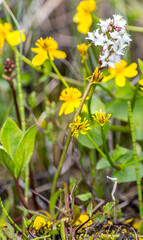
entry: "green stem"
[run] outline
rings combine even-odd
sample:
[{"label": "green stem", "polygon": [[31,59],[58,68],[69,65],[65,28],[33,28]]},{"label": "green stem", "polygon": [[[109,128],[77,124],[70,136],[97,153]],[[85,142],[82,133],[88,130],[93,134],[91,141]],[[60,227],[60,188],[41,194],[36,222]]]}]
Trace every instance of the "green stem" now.
[{"label": "green stem", "polygon": [[[60,160],[56,173],[54,177],[52,186],[51,191],[51,196],[55,193],[58,179],[60,175],[62,167],[63,166],[64,160],[66,156],[67,151],[72,137],[72,132],[70,131],[67,138],[62,154]],[[82,108],[87,96],[88,96],[89,93],[91,88],[91,84],[92,80],[91,80],[88,85],[83,95],[79,108],[78,108],[74,118],[76,118],[80,113],[81,112]]]},{"label": "green stem", "polygon": [[104,148],[106,156],[106,158],[112,167],[119,170],[120,168],[121,170],[121,167],[113,162],[112,158],[110,156],[110,154],[109,154],[107,145],[105,136],[104,127],[105,126],[101,126],[101,132],[103,143]]},{"label": "green stem", "polygon": [[93,119],[91,111],[91,103],[93,94],[95,90],[96,86],[95,84],[92,84],[91,89],[89,96],[88,105],[88,111],[90,119],[93,121]]},{"label": "green stem", "polygon": [[87,136],[89,140],[95,148],[100,154],[103,158],[107,159],[106,155],[104,153],[98,146],[89,134],[88,132],[86,135]]},{"label": "green stem", "polygon": [[130,31],[139,32],[143,32],[143,27],[136,26],[126,25],[126,29]]},{"label": "green stem", "polygon": [[[17,79],[17,85],[18,91],[19,103],[19,107],[21,119],[22,130],[25,131],[26,129],[25,116],[24,105],[23,98],[22,87],[20,75],[20,66],[19,62],[20,58],[20,55],[18,51],[16,51],[16,63]],[[28,202],[28,198],[29,186],[29,164],[27,164],[25,168],[25,201]]]},{"label": "green stem", "polygon": [[130,130],[128,126],[120,126],[114,125],[110,125],[110,130],[114,131],[117,132],[115,131],[128,133],[130,132]]},{"label": "green stem", "polygon": [[0,206],[5,216],[6,216],[10,223],[13,227],[13,228],[23,235],[24,238],[28,240],[28,238],[22,231],[16,223],[14,223],[14,222],[9,215],[6,210],[2,202],[2,200],[0,197]]},{"label": "green stem", "polygon": [[37,240],[42,239],[46,239],[46,237],[50,237],[51,239],[51,235],[46,235],[44,236],[43,236],[32,239],[30,240]]},{"label": "green stem", "polygon": [[140,217],[143,222],[143,200],[142,193],[140,177],[139,172],[138,158],[137,153],[136,141],[135,132],[134,125],[132,117],[132,114],[131,103],[132,102],[128,101],[128,108],[129,120],[131,131],[132,142],[133,148],[134,162],[136,175],[137,185],[138,195],[139,203],[139,207]]},{"label": "green stem", "polygon": [[84,60],[83,65],[86,71],[86,75],[89,76],[91,75],[91,73],[87,63],[86,60]]},{"label": "green stem", "polygon": [[98,17],[93,13],[91,13],[91,15],[93,19],[96,23],[99,23],[100,22]]},{"label": "green stem", "polygon": [[70,87],[69,86],[62,76],[58,69],[57,68],[53,61],[50,60],[50,63],[52,67],[58,76],[59,78],[66,88]]}]

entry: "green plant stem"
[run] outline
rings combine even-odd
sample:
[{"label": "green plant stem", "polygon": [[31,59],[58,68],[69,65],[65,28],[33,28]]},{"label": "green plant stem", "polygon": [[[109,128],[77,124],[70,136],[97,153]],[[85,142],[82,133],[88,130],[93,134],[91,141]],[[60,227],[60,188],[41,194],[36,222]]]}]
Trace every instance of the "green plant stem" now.
[{"label": "green plant stem", "polygon": [[120,168],[121,170],[121,167],[113,162],[113,161],[109,154],[107,145],[105,136],[104,127],[105,126],[101,126],[101,132],[103,143],[104,148],[106,156],[106,158],[112,167],[119,170]]},{"label": "green plant stem", "polygon": [[93,94],[95,90],[96,86],[95,84],[92,84],[91,89],[89,96],[88,105],[88,111],[90,119],[93,121],[93,119],[91,111],[91,103]]},{"label": "green plant stem", "polygon": [[24,238],[28,240],[28,237],[24,234],[26,233],[23,233],[21,229],[19,227],[11,218],[7,212],[2,202],[2,200],[0,197],[0,206],[5,216],[6,216],[10,223],[16,231],[17,231],[22,234]]},{"label": "green plant stem", "polygon": [[[17,79],[17,85],[18,91],[19,103],[19,107],[21,119],[22,130],[24,131],[26,130],[25,115],[24,105],[23,98],[22,87],[20,75],[20,66],[19,62],[20,58],[20,54],[17,50],[16,53],[16,63]],[[28,198],[29,186],[29,164],[27,164],[25,168],[25,198],[26,202],[28,202]]]},{"label": "green plant stem", "polygon": [[98,17],[93,13],[91,13],[93,20],[97,23],[99,23],[100,22]]},{"label": "green plant stem", "polygon": [[16,113],[19,125],[19,128],[22,128],[21,123],[21,119],[19,111],[19,107],[18,106],[16,93],[14,85],[12,79],[9,83],[12,91],[14,101]]},{"label": "green plant stem", "polygon": [[86,136],[87,136],[89,140],[93,145],[95,148],[100,154],[103,158],[107,159],[106,155],[104,153],[98,146],[92,138],[88,132],[87,132]]},{"label": "green plant stem", "polygon": [[35,240],[44,239],[47,237],[50,237],[51,239],[51,235],[47,235],[43,236],[31,239],[31,240]]},{"label": "green plant stem", "polygon": [[83,65],[86,71],[86,75],[89,76],[91,75],[91,73],[87,63],[86,60],[84,60]]},{"label": "green plant stem", "polygon": [[136,175],[137,185],[138,195],[139,203],[139,207],[140,217],[142,221],[143,224],[143,200],[142,193],[140,177],[139,172],[138,158],[137,153],[136,141],[135,132],[134,125],[132,117],[132,114],[131,103],[132,102],[128,101],[128,108],[129,120],[131,131],[132,142],[133,148],[134,162]]},{"label": "green plant stem", "polygon": [[143,32],[143,27],[136,26],[126,25],[126,29],[130,31],[139,32]]},{"label": "green plant stem", "polygon": [[50,62],[50,63],[52,67],[58,76],[59,78],[66,88],[70,87],[69,86],[62,76],[58,69],[57,68],[55,64],[51,59]]},{"label": "green plant stem", "polygon": [[[65,145],[60,159],[60,160],[57,170],[54,177],[52,186],[51,191],[51,196],[55,193],[58,179],[60,175],[61,171],[66,155],[68,148],[72,137],[72,133],[70,129]],[[87,87],[83,95],[79,108],[78,108],[74,118],[76,118],[80,113],[82,109],[82,108],[87,96],[88,96],[89,93],[91,88],[91,85],[92,79],[87,86]]]},{"label": "green plant stem", "polygon": [[110,125],[110,130],[114,131],[117,132],[115,131],[128,133],[130,132],[130,130],[128,126],[120,126],[114,125]]}]

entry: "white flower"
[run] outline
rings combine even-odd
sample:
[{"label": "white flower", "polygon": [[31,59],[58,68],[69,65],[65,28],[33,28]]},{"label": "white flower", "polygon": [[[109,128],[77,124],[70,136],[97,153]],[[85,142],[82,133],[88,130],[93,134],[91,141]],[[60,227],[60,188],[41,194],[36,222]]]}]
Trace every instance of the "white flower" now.
[{"label": "white flower", "polygon": [[115,20],[113,20],[115,28],[116,27],[121,27],[121,28],[125,27],[126,23],[126,19],[125,21],[121,15],[115,15],[117,14],[113,15],[113,19]]},{"label": "white flower", "polygon": [[130,44],[131,40],[130,35],[127,33],[125,28],[126,22],[120,15],[113,15],[113,19],[106,19],[105,21],[101,20],[99,24],[100,28],[93,32],[94,33],[90,32],[89,31],[87,39],[91,40],[94,44],[96,46],[101,46],[101,52],[99,58],[100,63],[101,67],[105,67],[110,66],[115,67],[114,65],[121,60],[121,56],[124,55],[124,49]]},{"label": "white flower", "polygon": [[100,25],[101,29],[102,32],[105,33],[108,31],[108,27],[111,20],[110,18],[108,19],[107,19],[104,21],[100,19],[99,18],[100,23],[97,25]]}]

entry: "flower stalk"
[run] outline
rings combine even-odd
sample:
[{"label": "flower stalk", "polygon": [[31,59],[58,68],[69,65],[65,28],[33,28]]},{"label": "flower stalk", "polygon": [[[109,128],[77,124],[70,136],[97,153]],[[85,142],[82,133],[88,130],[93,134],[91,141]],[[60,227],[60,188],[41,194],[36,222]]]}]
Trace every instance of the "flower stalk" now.
[{"label": "flower stalk", "polygon": [[142,234],[143,234],[143,198],[142,194],[141,181],[139,173],[139,168],[137,152],[136,139],[135,135],[135,131],[132,115],[131,103],[132,102],[128,101],[128,110],[129,120],[131,132],[132,142],[133,148],[134,162],[136,175],[137,187],[138,193],[139,205],[139,209],[141,221],[140,229]]},{"label": "flower stalk", "polygon": [[50,62],[50,63],[55,72],[58,76],[60,80],[66,88],[69,87],[69,86],[65,80],[62,76],[58,69],[57,68],[55,64],[51,59]]},{"label": "flower stalk", "polygon": [[[51,196],[55,193],[58,179],[60,175],[61,171],[66,155],[68,149],[72,136],[72,131],[70,130],[65,144],[60,160],[57,170],[54,177],[52,186],[51,191]],[[74,119],[79,115],[85,102],[86,98],[88,95],[90,91],[92,84],[91,86],[92,79],[91,79],[83,95],[79,108],[78,108],[76,113],[74,117]]]}]

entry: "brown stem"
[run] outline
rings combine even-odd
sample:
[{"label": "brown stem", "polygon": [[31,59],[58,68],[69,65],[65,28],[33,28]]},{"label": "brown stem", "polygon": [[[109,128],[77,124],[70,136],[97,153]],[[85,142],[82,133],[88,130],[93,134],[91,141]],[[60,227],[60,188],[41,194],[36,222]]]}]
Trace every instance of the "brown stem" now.
[{"label": "brown stem", "polygon": [[26,202],[24,196],[20,187],[18,179],[14,179],[15,181],[16,187],[21,201],[23,205],[26,209],[31,210],[29,206]]},{"label": "brown stem", "polygon": [[21,120],[21,119],[18,106],[16,93],[14,85],[12,80],[12,78],[10,82],[9,80],[9,82],[12,92],[14,101],[16,112],[17,117],[20,129],[22,129]]}]

